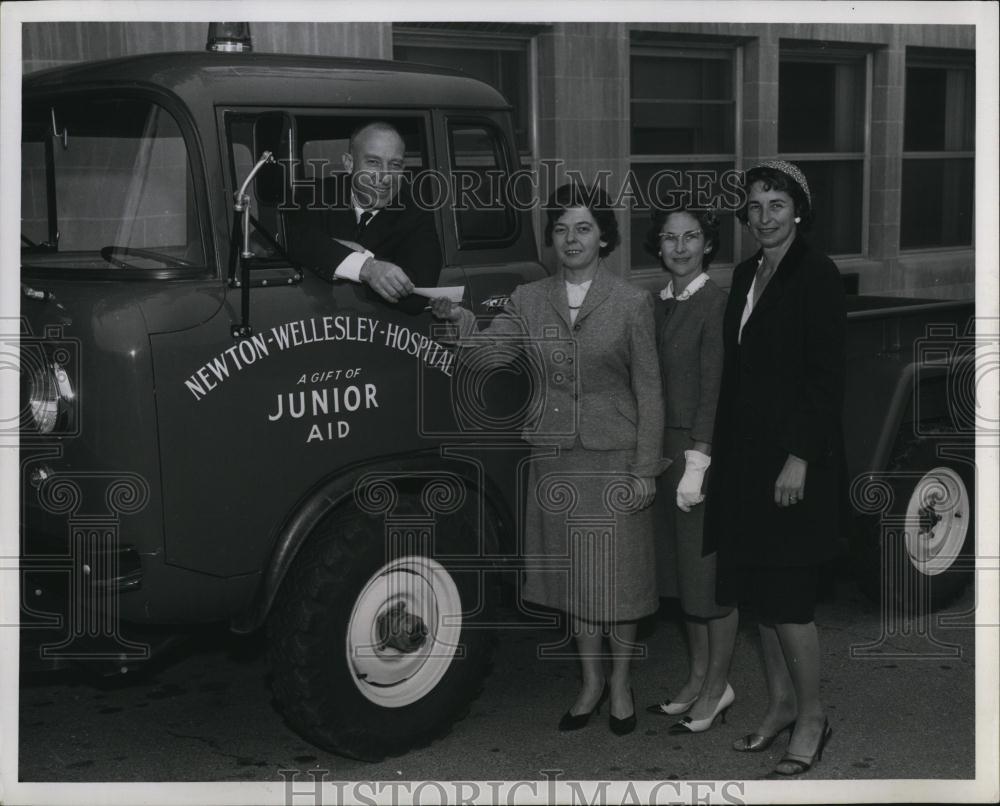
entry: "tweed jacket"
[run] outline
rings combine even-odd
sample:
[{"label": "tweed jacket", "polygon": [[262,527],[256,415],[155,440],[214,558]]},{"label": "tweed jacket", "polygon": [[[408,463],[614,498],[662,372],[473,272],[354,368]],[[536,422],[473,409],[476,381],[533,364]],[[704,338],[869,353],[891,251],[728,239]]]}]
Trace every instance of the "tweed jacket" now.
[{"label": "tweed jacket", "polygon": [[[391,262],[399,266],[417,287],[433,287],[437,284],[443,261],[432,212],[417,207],[405,183],[390,204],[375,215],[362,233],[358,236],[356,220],[346,176],[336,175],[325,180],[320,204],[305,204],[305,199],[300,197],[299,206],[284,213],[288,253],[292,260],[332,282],[335,268],[353,251],[333,239],[355,241],[373,253],[376,259]],[[417,295],[411,295],[395,304],[399,308],[413,314],[423,311],[427,300]]]},{"label": "tweed jacket", "polygon": [[529,371],[535,366],[543,375],[533,385],[537,392],[522,434],[529,444],[571,447],[578,441],[587,450],[625,450],[633,453],[627,470],[646,478],[662,473],[666,463],[662,459],[663,403],[659,363],[656,354],[652,299],[600,265],[575,321],[572,325],[563,273],[517,287],[504,310],[479,334],[472,313],[465,310],[459,324],[463,348],[486,339],[494,360],[508,362],[521,360]]},{"label": "tweed jacket", "polygon": [[665,406],[665,427],[690,429],[692,441],[711,443],[722,371],[723,353],[722,323],[728,295],[709,279],[704,286],[685,301],[662,300],[657,293],[654,298],[657,339],[664,386]]}]

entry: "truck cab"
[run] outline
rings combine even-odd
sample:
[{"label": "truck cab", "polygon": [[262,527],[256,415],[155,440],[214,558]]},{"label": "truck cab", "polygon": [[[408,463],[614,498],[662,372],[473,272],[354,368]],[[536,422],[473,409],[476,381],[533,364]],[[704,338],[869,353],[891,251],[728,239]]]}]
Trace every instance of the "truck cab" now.
[{"label": "truck cab", "polygon": [[324,280],[287,259],[284,211],[304,195],[315,196],[338,170],[351,131],[368,120],[389,121],[405,138],[407,177],[433,215],[444,258],[439,285],[463,287],[465,306],[487,316],[517,284],[542,277],[529,210],[502,196],[516,186],[519,167],[507,101],[486,84],[445,70],[387,62],[245,53],[182,53],[141,56],[44,71],[24,80],[22,181],[21,466],[25,627],[42,631],[39,658],[52,665],[85,658],[123,670],[148,658],[154,646],[135,636],[135,626],[223,621],[239,632],[268,626],[277,700],[290,724],[322,747],[366,759],[400,752],[445,730],[478,691],[489,660],[489,587],[484,580],[516,523],[517,464],[525,449],[516,429],[533,385],[527,365],[499,375],[472,362],[458,364],[430,313],[406,314],[358,283]]}]

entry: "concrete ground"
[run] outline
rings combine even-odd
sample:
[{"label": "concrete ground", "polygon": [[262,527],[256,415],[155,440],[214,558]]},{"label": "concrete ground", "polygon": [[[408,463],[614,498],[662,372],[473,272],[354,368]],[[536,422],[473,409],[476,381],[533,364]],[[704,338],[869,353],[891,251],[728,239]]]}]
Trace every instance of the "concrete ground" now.
[{"label": "concrete ground", "polygon": [[[765,687],[755,624],[747,620],[741,625],[731,679],[737,698],[726,723],[702,734],[680,737],[666,734],[672,720],[646,715],[644,705],[670,697],[685,675],[682,627],[667,606],[646,628],[647,657],[636,663],[634,681],[639,718],[638,730],[625,738],[612,735],[603,714],[582,731],[562,735],[554,728],[576,693],[577,663],[573,658],[538,659],[537,648],[560,637],[556,630],[508,629],[499,637],[494,671],[468,714],[447,736],[425,748],[377,764],[350,760],[319,750],[290,731],[273,707],[262,641],[208,632],[147,675],[109,685],[70,675],[27,680],[21,691],[19,764],[21,781],[284,781],[280,770],[327,770],[329,779],[370,781],[489,780],[753,780],[766,775],[783,754],[784,739],[762,754],[740,754],[729,749],[734,738],[752,730],[765,704]],[[974,734],[976,721],[973,592],[969,589],[950,609],[924,622],[906,621],[886,630],[880,610],[847,581],[838,583],[835,600],[822,603],[818,611],[824,667],[823,692],[834,733],[823,760],[805,779],[967,779],[975,777]]]}]

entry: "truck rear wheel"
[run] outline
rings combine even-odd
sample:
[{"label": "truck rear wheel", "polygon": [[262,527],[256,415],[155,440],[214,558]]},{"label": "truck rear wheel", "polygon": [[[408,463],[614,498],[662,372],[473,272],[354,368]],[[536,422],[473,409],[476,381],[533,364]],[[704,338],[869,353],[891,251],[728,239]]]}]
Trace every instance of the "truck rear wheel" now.
[{"label": "truck rear wheel", "polygon": [[861,588],[876,601],[884,594],[888,600],[910,613],[932,612],[946,606],[960,594],[973,577],[975,543],[973,466],[958,459],[937,457],[937,447],[942,441],[932,438],[921,438],[913,441],[897,454],[884,479],[891,487],[892,503],[879,515],[862,518],[854,536],[854,556]]},{"label": "truck rear wheel", "polygon": [[373,761],[424,745],[447,732],[480,692],[492,658],[493,633],[475,623],[491,617],[484,575],[477,570],[450,571],[445,557],[468,552],[476,542],[465,529],[452,529],[434,539],[437,558],[426,552],[393,553],[375,526],[377,519],[357,518],[322,526],[297,556],[280,590],[267,625],[276,702],[291,727],[318,746],[346,756]]}]

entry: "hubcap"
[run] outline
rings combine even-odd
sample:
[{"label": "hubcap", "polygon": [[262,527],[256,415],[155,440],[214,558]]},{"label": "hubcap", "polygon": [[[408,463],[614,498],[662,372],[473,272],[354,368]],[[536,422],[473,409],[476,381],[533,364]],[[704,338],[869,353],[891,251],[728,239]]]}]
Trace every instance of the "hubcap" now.
[{"label": "hubcap", "polygon": [[920,573],[930,576],[938,575],[948,570],[960,556],[968,533],[970,514],[970,502],[967,488],[961,477],[952,468],[938,467],[925,474],[917,483],[908,502],[905,527],[905,544],[910,561]]},{"label": "hubcap", "polygon": [[376,624],[380,641],[380,651],[390,647],[405,653],[416,651],[425,642],[428,632],[426,625],[420,617],[406,613],[406,601],[399,601],[378,617]]},{"label": "hubcap", "polygon": [[461,596],[450,573],[434,559],[422,556],[408,556],[389,563],[373,575],[364,586],[356,601],[350,617],[345,648],[348,662],[353,670],[355,684],[366,698],[382,707],[399,708],[419,700],[435,688],[455,658],[462,626]]}]

